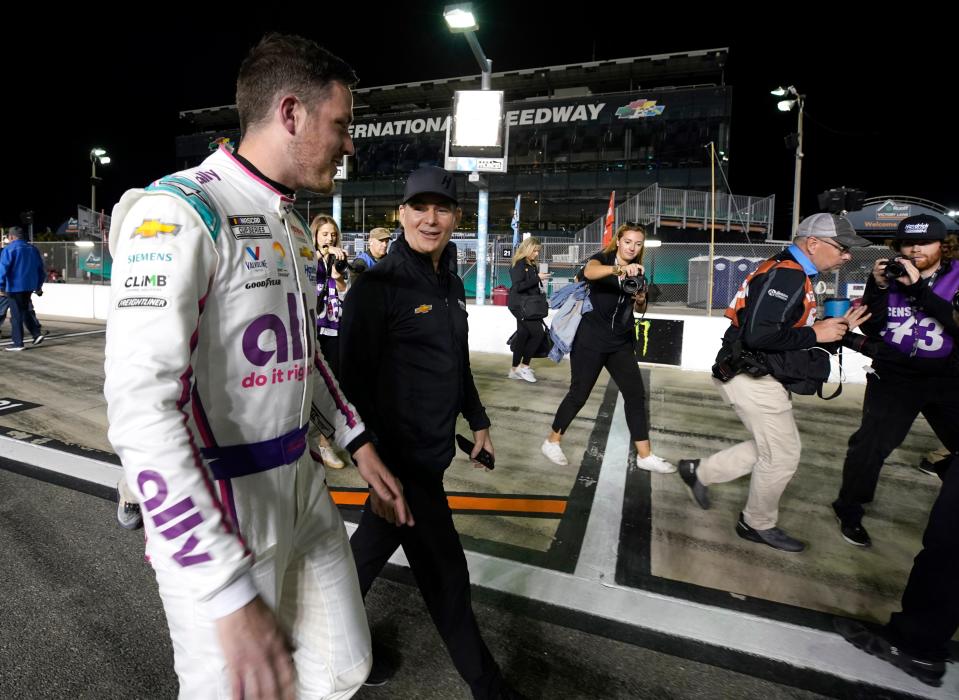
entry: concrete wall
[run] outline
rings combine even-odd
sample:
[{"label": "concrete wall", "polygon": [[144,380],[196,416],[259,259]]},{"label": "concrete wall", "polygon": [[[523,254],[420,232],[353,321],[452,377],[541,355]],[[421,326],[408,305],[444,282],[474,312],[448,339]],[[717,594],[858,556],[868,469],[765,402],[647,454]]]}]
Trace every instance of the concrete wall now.
[{"label": "concrete wall", "polygon": [[109,307],[110,286],[104,285],[68,284],[48,283],[44,285],[42,297],[33,296],[34,308],[39,315],[59,316],[82,319],[93,319],[106,320]]},{"label": "concrete wall", "polygon": [[[86,319],[107,319],[110,287],[103,285],[45,284],[43,297],[34,297],[34,304],[38,314]],[[729,323],[723,316],[711,317],[649,313],[645,318],[680,320],[684,322],[681,367],[686,370],[709,372],[720,346],[721,338]],[[515,320],[506,307],[489,305],[479,306],[469,304],[470,350],[480,352],[510,354],[506,341],[516,328]],[[869,359],[857,353],[844,350],[843,363],[846,382],[865,383],[864,367],[869,365]],[[839,380],[837,363],[834,362],[832,382]]]},{"label": "concrete wall", "polygon": [[[646,319],[680,320],[684,322],[681,368],[685,370],[709,372],[721,345],[721,339],[730,322],[722,316],[706,317],[701,316],[648,313]],[[487,305],[481,306],[469,305],[470,347],[471,351],[510,354],[506,341],[516,328],[515,320],[506,307]],[[865,383],[864,366],[869,366],[870,360],[859,353],[843,350],[843,370],[847,383]],[[838,364],[833,360],[833,372],[830,381],[839,382]]]}]

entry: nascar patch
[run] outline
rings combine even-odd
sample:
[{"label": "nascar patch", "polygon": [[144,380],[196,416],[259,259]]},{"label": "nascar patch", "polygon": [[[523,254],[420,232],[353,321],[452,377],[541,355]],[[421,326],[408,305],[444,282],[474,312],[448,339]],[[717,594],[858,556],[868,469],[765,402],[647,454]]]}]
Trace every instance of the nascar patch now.
[{"label": "nascar patch", "polygon": [[433,306],[424,304],[419,306],[414,309],[414,314],[423,314],[428,313],[432,310]]},{"label": "nascar patch", "polygon": [[175,224],[168,224],[156,219],[145,219],[138,227],[134,229],[130,237],[130,239],[140,237],[147,239],[155,238],[159,235],[164,235],[175,236],[183,226]]},{"label": "nascar patch", "polygon": [[267,222],[265,217],[260,215],[232,215],[228,217],[228,222],[232,233],[235,239],[239,240],[256,239],[267,239],[272,238],[272,233]]}]

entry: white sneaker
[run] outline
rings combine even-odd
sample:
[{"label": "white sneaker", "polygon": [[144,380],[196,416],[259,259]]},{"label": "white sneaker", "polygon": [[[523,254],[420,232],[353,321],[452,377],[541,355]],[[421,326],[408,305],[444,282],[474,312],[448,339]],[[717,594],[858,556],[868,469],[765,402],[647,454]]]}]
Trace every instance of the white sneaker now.
[{"label": "white sneaker", "polygon": [[532,383],[536,383],[537,380],[533,371],[530,366],[526,366],[519,369],[517,372],[521,378],[528,382]]},{"label": "white sneaker", "polygon": [[332,447],[321,445],[318,450],[319,454],[324,465],[325,466],[332,469],[340,469],[344,468],[345,464],[336,454]]},{"label": "white sneaker", "polygon": [[558,465],[565,466],[569,464],[569,463],[562,450],[560,444],[551,442],[547,438],[541,446],[541,451],[549,460]]},{"label": "white sneaker", "polygon": [[521,372],[515,368],[511,368],[508,374],[508,379],[523,379]]},{"label": "white sneaker", "polygon": [[639,468],[649,471],[664,474],[676,472],[676,467],[669,462],[651,453],[648,457],[642,458],[637,457],[636,463]]}]

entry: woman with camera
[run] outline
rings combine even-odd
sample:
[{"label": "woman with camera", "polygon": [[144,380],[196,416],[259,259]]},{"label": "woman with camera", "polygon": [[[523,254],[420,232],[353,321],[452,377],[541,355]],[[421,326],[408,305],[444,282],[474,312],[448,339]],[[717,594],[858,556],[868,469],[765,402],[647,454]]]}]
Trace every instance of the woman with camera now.
[{"label": "woman with camera", "polygon": [[[317,261],[317,339],[324,358],[335,376],[339,374],[338,330],[342,309],[341,297],[347,290],[345,275],[347,259],[346,252],[340,246],[340,231],[336,222],[330,215],[320,214],[313,218],[310,227],[314,239]],[[339,469],[344,467],[344,463],[336,454],[329,440],[320,433],[318,440],[319,453],[323,462],[327,467]]]},{"label": "woman with camera", "polygon": [[512,259],[510,296],[509,305],[511,311],[517,320],[517,329],[512,345],[513,353],[512,366],[507,377],[511,379],[521,379],[534,384],[537,380],[530,364],[531,359],[543,340],[545,333],[542,320],[546,315],[549,307],[541,284],[549,278],[549,272],[537,272],[537,261],[542,248],[540,242],[535,237],[527,237],[517,248]]},{"label": "woman with camera", "polygon": [[642,263],[646,233],[640,224],[627,223],[618,227],[610,244],[602,251],[592,256],[583,271],[588,287],[592,310],[583,315],[575,336],[570,353],[571,387],[558,409],[552,425],[552,430],[540,449],[554,464],[567,465],[568,461],[560,446],[563,434],[586,402],[604,366],[623,394],[627,424],[637,452],[637,467],[660,473],[670,473],[676,470],[672,464],[652,453],[645,411],[645,392],[634,349],[636,339],[634,311],[645,312],[647,304],[646,285]]}]

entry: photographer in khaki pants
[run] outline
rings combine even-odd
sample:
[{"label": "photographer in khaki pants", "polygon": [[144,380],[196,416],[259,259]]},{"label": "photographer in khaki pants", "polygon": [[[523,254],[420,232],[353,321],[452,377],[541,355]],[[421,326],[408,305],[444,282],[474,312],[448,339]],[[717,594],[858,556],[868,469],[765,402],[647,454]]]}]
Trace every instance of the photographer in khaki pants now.
[{"label": "photographer in khaki pants", "polygon": [[792,411],[790,393],[814,393],[828,373],[828,356],[816,357],[808,351],[815,346],[839,341],[866,318],[866,310],[853,309],[843,317],[816,321],[817,309],[811,277],[840,267],[851,259],[850,247],[867,245],[846,219],[829,214],[816,214],[801,221],[791,246],[763,263],[745,280],[725,315],[731,320],[713,371],[718,389],[754,438],[733,446],[700,461],[695,459],[680,460],[679,471],[697,503],[704,509],[709,508],[708,486],[752,474],[748,500],[735,527],[739,537],[787,552],[801,552],[806,546],[777,527],[778,505],[782,493],[798,466],[802,446]]}]

